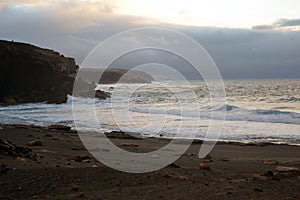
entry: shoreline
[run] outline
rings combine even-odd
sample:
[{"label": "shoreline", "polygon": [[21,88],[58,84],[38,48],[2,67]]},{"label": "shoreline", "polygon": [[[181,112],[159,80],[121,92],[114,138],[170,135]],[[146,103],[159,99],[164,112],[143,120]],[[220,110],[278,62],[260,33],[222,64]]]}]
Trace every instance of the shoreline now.
[{"label": "shoreline", "polygon": [[[66,127],[60,126],[49,128],[33,126],[15,125],[0,125],[0,138],[5,145],[1,144],[0,165],[0,194],[3,199],[115,199],[195,199],[262,199],[279,200],[283,199],[298,200],[300,196],[300,160],[299,156],[300,147],[285,145],[242,145],[223,143],[218,143],[206,158],[199,159],[197,155],[202,142],[193,143],[187,151],[175,162],[157,171],[141,174],[131,174],[117,171],[106,166],[95,159],[84,147],[76,132]],[[130,138],[127,134],[119,138],[117,134],[109,136],[111,141],[120,148],[137,153],[153,151],[169,143],[164,139],[142,139]]]},{"label": "shoreline", "polygon": [[[223,145],[228,145],[249,146],[267,146],[271,145],[278,146],[293,146],[300,147],[300,143],[298,144],[279,143],[269,142],[244,142],[233,140],[217,140],[216,145],[225,144]],[[43,126],[31,124],[6,124],[0,123],[0,127],[9,127],[26,129],[33,130],[50,131],[52,130],[47,127],[54,126],[61,126],[70,127],[69,133],[74,133],[78,134],[77,130],[73,129],[69,126],[65,125],[60,125],[54,124],[47,126]],[[127,133],[120,131],[108,131],[103,133],[110,139],[113,138],[119,139],[123,139],[125,134],[126,135],[132,138],[128,133]],[[183,140],[192,140],[193,145],[194,144],[202,144],[204,140],[200,139],[182,138],[178,138],[176,139]],[[159,140],[172,141],[170,140],[175,139],[177,138],[157,137],[150,137],[148,138]],[[135,135],[139,136],[138,133],[130,133],[130,134]],[[129,137],[124,137],[127,138]],[[211,141],[214,142],[216,141]]]}]

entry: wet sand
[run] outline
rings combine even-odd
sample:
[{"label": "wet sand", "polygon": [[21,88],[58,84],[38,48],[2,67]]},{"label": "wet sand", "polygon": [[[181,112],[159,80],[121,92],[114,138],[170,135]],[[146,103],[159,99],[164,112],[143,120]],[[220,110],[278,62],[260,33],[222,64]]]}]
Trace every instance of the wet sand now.
[{"label": "wet sand", "polygon": [[[300,172],[296,170],[288,172],[280,172],[276,170],[280,166],[300,168],[300,147],[284,145],[246,145],[235,143],[218,143],[206,159],[201,159],[197,157],[201,143],[194,142],[186,153],[173,164],[158,171],[141,174],[133,174],[116,171],[105,166],[93,158],[86,150],[75,131],[51,130],[42,127],[7,125],[1,125],[0,138],[4,141],[9,141],[16,146],[30,148],[32,152],[23,151],[21,147],[19,152],[5,152],[1,147],[0,156],[0,199],[113,199],[173,199],[265,199],[280,200],[285,199],[300,200]],[[154,139],[140,140],[116,137],[110,140],[117,145],[130,151],[137,152],[151,151],[167,144],[168,140]],[[200,162],[203,169],[199,168]],[[132,144],[127,146],[123,144]],[[29,143],[33,141],[37,143]]]}]

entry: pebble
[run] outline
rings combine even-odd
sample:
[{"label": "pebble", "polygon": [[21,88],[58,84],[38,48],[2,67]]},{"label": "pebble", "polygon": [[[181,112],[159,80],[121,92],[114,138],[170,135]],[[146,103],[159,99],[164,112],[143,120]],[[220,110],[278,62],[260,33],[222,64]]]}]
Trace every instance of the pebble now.
[{"label": "pebble", "polygon": [[259,192],[263,192],[263,190],[258,188],[255,188],[254,191]]},{"label": "pebble", "polygon": [[254,175],[254,179],[265,181],[270,179],[270,177],[269,176],[259,175]]},{"label": "pebble", "polygon": [[265,163],[264,164],[272,165],[276,165],[280,163],[276,160],[267,160],[263,162]]},{"label": "pebble", "polygon": [[33,140],[35,141],[31,141],[26,144],[28,146],[42,146],[43,145],[43,141],[41,140]]},{"label": "pebble", "polygon": [[71,190],[74,191],[79,191],[79,187],[75,184],[74,183],[71,187]]},{"label": "pebble", "polygon": [[84,198],[85,196],[86,195],[82,192],[80,193],[79,193],[75,195],[74,194],[74,198]]},{"label": "pebble", "polygon": [[83,162],[87,163],[91,162],[90,159],[91,157],[87,155],[80,155],[78,156],[67,158],[68,161]]},{"label": "pebble", "polygon": [[209,170],[210,168],[210,166],[208,164],[204,163],[200,163],[199,166],[199,168],[205,170]]},{"label": "pebble", "polygon": [[272,177],[274,176],[274,173],[272,171],[268,171],[262,174],[261,175],[261,176]]},{"label": "pebble", "polygon": [[[3,164],[2,166],[1,164],[0,173],[1,174],[5,174],[10,170],[12,169]],[[0,197],[0,199],[1,199],[1,198]]]},{"label": "pebble", "polygon": [[48,129],[51,130],[57,130],[70,131],[71,129],[71,127],[70,126],[60,125],[52,125],[48,126]]},{"label": "pebble", "polygon": [[276,171],[281,172],[299,172],[300,170],[299,168],[293,167],[278,166],[276,169]]},{"label": "pebble", "polygon": [[188,180],[188,178],[184,176],[180,175],[179,176],[178,174],[177,179],[182,180]]}]

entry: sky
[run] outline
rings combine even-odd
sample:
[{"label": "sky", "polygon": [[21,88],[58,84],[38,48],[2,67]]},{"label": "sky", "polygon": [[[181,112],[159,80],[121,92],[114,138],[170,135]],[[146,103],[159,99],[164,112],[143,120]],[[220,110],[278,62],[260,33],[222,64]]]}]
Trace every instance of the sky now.
[{"label": "sky", "polygon": [[[188,35],[201,44],[214,60],[225,79],[249,79],[272,78],[300,78],[300,1],[296,0],[226,0],[212,0],[206,1],[198,0],[86,0],[0,0],[0,39],[11,40],[29,43],[39,46],[56,50],[67,56],[74,57],[79,65],[93,48],[102,41],[119,32],[134,28],[153,26],[170,28]],[[145,52],[129,55],[115,62],[115,67],[126,67],[153,60],[157,62],[164,62],[192,75],[185,63],[176,58],[160,52]]]}]

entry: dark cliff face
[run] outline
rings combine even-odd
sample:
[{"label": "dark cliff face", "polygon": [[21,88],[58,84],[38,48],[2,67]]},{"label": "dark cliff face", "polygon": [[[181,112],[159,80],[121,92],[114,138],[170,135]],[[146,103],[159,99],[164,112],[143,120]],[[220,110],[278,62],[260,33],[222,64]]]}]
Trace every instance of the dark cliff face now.
[{"label": "dark cliff face", "polygon": [[[28,44],[4,41],[0,41],[0,103],[5,104],[34,103],[38,102],[57,103],[65,103],[67,100],[67,94],[71,96],[74,82],[74,77],[69,76],[77,72],[78,67],[75,63],[75,60],[71,58],[67,58],[52,50],[44,49]],[[105,98],[106,95],[101,93],[100,96]]]},{"label": "dark cliff face", "polygon": [[[75,78],[78,71],[78,67],[73,58],[67,58],[52,50],[40,48],[29,44],[5,41],[0,40],[0,104],[4,104],[9,105],[14,104],[43,102],[50,103],[66,103],[68,95],[72,95]],[[94,96],[99,99],[105,99],[110,95],[102,91],[94,91],[97,83],[103,84],[128,83],[151,83],[153,77],[143,72],[137,71],[129,71],[121,69],[106,69],[104,72],[103,69],[82,69],[80,72],[80,77],[77,82],[77,89],[75,96],[90,97]],[[101,73],[102,77],[100,78]]]}]

